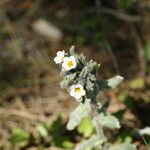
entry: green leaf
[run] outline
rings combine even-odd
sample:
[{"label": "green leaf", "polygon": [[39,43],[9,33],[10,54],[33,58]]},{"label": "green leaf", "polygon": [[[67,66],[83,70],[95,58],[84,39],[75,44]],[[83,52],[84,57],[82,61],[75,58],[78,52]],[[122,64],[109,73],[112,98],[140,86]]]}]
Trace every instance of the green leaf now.
[{"label": "green leaf", "polygon": [[95,136],[93,136],[87,140],[84,141],[77,145],[74,150],[87,150],[85,149],[92,150],[90,149],[94,148],[98,146],[100,150],[101,146],[101,142],[100,144],[99,139],[98,137],[94,135]]},{"label": "green leaf", "polygon": [[133,0],[117,0],[119,6],[122,8],[128,9],[133,6],[133,5],[135,1]]},{"label": "green leaf", "polygon": [[140,78],[137,78],[135,79],[131,81],[130,80],[129,86],[130,88],[135,89],[142,89],[146,86],[145,85],[144,79]]},{"label": "green leaf", "polygon": [[67,124],[67,128],[68,130],[72,130],[80,123],[83,118],[89,114],[90,110],[90,103],[88,102],[83,103],[85,104],[81,103],[80,104],[73,112],[72,111],[69,117],[69,120]]},{"label": "green leaf", "polygon": [[64,120],[63,116],[59,115],[61,116],[58,116],[56,120],[52,122],[50,129],[50,133],[55,135],[57,134],[61,135],[60,134],[62,130],[62,128],[64,124]]},{"label": "green leaf", "polygon": [[70,54],[73,55],[75,55],[75,51],[74,53],[75,50],[75,46],[73,46],[75,45],[71,46],[70,50]]},{"label": "green leaf", "polygon": [[131,144],[123,143],[124,144],[116,145],[115,145],[109,148],[109,150],[136,150],[136,147],[135,146]]},{"label": "green leaf", "polygon": [[102,91],[110,88],[108,85],[108,81],[106,80],[97,80],[96,82],[98,86],[99,91]]},{"label": "green leaf", "polygon": [[106,89],[113,88],[117,87],[123,79],[123,77],[118,75],[114,77],[107,80],[97,80],[96,82],[98,86],[100,91],[102,91]]},{"label": "green leaf", "polygon": [[[122,143],[131,143],[133,140],[133,129],[128,129],[119,133],[118,134],[117,138],[117,142]],[[134,135],[135,137],[135,132]]]},{"label": "green leaf", "polygon": [[150,60],[150,41],[146,43],[145,48],[145,56],[149,62]]},{"label": "green leaf", "polygon": [[94,128],[92,124],[92,123],[88,117],[84,117],[79,125],[77,129],[79,133],[83,134],[84,137],[90,137],[93,132]]},{"label": "green leaf", "polygon": [[36,128],[38,132],[41,137],[47,137],[48,136],[48,132],[46,128],[45,129],[44,125],[38,125]]},{"label": "green leaf", "polygon": [[120,120],[122,120],[124,115],[126,111],[126,109],[121,109],[116,112],[112,114]]},{"label": "green leaf", "polygon": [[119,128],[120,128],[120,124],[118,119],[114,116],[109,115],[105,115],[102,113],[101,112],[98,116],[94,117],[93,121],[99,121],[100,124],[104,127],[106,127],[110,129]]},{"label": "green leaf", "polygon": [[74,143],[73,143],[70,141],[66,139],[65,138],[63,142],[62,140],[62,147],[67,148],[73,148],[74,147]]},{"label": "green leaf", "polygon": [[66,145],[65,141],[69,141],[69,136],[68,138],[65,134],[64,136],[65,127],[65,123],[64,119],[62,115],[60,115],[51,125],[50,131],[51,139],[51,145],[54,146],[58,147],[62,147],[66,146]]},{"label": "green leaf", "polygon": [[114,88],[118,86],[123,79],[123,77],[118,75],[114,77],[107,80],[108,82],[108,86],[112,88]]},{"label": "green leaf", "polygon": [[24,146],[28,145],[30,136],[30,134],[26,131],[19,128],[13,128],[12,131],[10,141],[13,145],[16,145],[20,147],[24,147]]}]

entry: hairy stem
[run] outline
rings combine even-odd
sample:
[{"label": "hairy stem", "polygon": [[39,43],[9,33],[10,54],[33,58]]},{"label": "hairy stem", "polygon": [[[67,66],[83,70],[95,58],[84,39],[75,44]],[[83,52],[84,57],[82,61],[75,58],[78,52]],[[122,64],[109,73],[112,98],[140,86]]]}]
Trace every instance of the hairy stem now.
[{"label": "hairy stem", "polygon": [[[95,125],[97,136],[99,137],[100,141],[100,143],[102,143],[106,142],[106,139],[103,128],[99,121],[97,120],[95,120]],[[96,104],[92,104],[92,116],[93,118],[98,115],[98,111],[97,106]]]}]

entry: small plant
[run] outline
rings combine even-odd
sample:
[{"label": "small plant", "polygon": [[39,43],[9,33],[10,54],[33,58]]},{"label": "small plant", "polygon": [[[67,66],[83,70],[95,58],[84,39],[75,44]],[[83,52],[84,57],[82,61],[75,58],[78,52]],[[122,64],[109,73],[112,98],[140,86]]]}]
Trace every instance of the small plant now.
[{"label": "small plant", "polygon": [[59,65],[61,70],[60,74],[63,78],[64,79],[60,82],[61,88],[66,89],[72,97],[73,97],[79,102],[79,106],[70,114],[68,123],[67,124],[67,128],[68,130],[72,130],[80,124],[83,118],[90,116],[91,118],[92,123],[95,128],[96,134],[90,137],[90,138],[83,142],[79,144],[75,147],[75,150],[89,150],[93,149],[100,150],[136,150],[135,146],[125,143],[118,145],[112,146],[112,144],[107,141],[107,137],[105,135],[105,129],[109,129],[120,128],[120,124],[118,120],[115,116],[113,116],[107,112],[108,103],[101,104],[101,103],[97,101],[97,97],[98,93],[111,88],[115,88],[123,79],[124,78],[118,75],[114,77],[107,80],[97,80],[96,77],[97,71],[100,66],[101,65],[91,59],[88,63],[83,54],[79,55],[74,52],[75,48],[76,47],[72,46],[67,54],[64,50],[62,51],[57,52],[57,56],[54,59],[55,63]]}]

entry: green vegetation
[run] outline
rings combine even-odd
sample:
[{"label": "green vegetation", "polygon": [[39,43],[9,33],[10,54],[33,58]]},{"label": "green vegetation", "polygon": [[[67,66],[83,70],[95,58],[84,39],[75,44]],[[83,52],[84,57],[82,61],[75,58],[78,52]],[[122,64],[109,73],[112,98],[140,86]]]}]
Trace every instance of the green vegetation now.
[{"label": "green vegetation", "polygon": [[[0,150],[9,150],[14,149],[18,150],[31,149],[40,150],[57,149],[73,150],[79,143],[83,143],[77,148],[81,149],[86,145],[90,146],[86,150],[91,150],[92,144],[98,140],[95,136],[95,130],[90,117],[86,117],[86,113],[81,113],[82,118],[75,123],[73,131],[68,131],[66,128],[69,116],[69,112],[75,108],[73,100],[64,91],[59,89],[59,83],[58,70],[54,65],[53,60],[57,51],[62,50],[71,45],[76,45],[78,53],[84,53],[89,59],[93,59],[97,62],[102,64],[97,77],[101,79],[106,79],[116,74],[124,75],[124,80],[120,87],[110,91],[109,88],[103,80],[100,80],[96,83],[102,86],[100,90],[107,88],[108,90],[103,93],[99,92],[98,99],[104,106],[102,111],[109,110],[108,116],[104,113],[98,116],[102,120],[109,141],[114,147],[108,150],[120,149],[120,146],[125,146],[125,150],[135,149],[129,144],[133,143],[140,150],[147,150],[150,145],[149,128],[144,128],[150,126],[150,31],[150,25],[149,0],[85,0],[79,1],[61,0],[0,0]],[[35,30],[35,25],[40,20],[47,23],[49,27],[54,26],[51,31],[55,29],[61,32],[62,36],[59,40],[53,41],[53,35],[48,33],[45,26]],[[76,74],[69,76],[61,84],[65,87],[68,83],[68,78],[71,82],[75,78]],[[115,117],[119,120],[121,127],[120,129],[114,129],[110,131],[108,123],[118,128]],[[90,81],[89,84],[88,89],[92,88]],[[78,112],[71,115],[76,117]],[[44,30],[44,34],[39,31]],[[66,115],[58,115],[62,113]],[[92,76],[90,80],[94,79]]]}]

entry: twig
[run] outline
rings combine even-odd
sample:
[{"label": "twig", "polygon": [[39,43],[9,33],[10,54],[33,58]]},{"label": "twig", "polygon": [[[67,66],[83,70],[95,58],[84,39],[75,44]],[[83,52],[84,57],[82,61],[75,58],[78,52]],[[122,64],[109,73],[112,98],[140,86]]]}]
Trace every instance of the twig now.
[{"label": "twig", "polygon": [[108,54],[112,61],[113,66],[117,74],[120,74],[119,64],[118,63],[116,56],[113,51],[110,44],[109,43],[106,39],[104,35],[103,38],[103,39],[105,46],[106,49]]},{"label": "twig", "polygon": [[141,17],[139,16],[132,15],[126,14],[117,10],[112,9],[110,8],[104,7],[101,5],[101,1],[99,0],[95,0],[95,5],[96,3],[97,10],[95,10],[99,13],[98,14],[104,13],[103,14],[111,15],[115,17],[124,21],[131,22],[137,22],[141,20]]},{"label": "twig", "polygon": [[43,116],[40,116],[29,113],[24,111],[13,109],[9,109],[1,108],[0,110],[0,114],[7,115],[13,115],[18,116],[24,118],[26,118],[32,120],[36,120],[42,122],[47,122],[47,118]]},{"label": "twig", "polygon": [[10,99],[8,98],[10,97],[14,97],[18,95],[31,94],[35,93],[33,87],[35,86],[39,86],[41,84],[45,84],[52,83],[54,81],[58,80],[58,76],[54,76],[56,77],[50,78],[46,77],[42,79],[33,81],[33,78],[32,80],[28,80],[29,85],[27,87],[21,88],[17,88],[11,89],[5,94],[0,97],[0,102],[4,100]]},{"label": "twig", "polygon": [[117,10],[112,9],[103,7],[101,6],[99,11],[102,13],[114,16],[124,21],[131,22],[137,22],[141,20],[141,17],[140,16],[130,15],[124,13]]},{"label": "twig", "polygon": [[[109,43],[106,39],[105,33],[103,33],[102,37],[103,35],[103,41],[105,45],[106,51],[107,49],[108,54],[112,61],[113,66],[115,70],[119,75],[120,73],[120,71],[116,56],[115,55],[111,48],[110,44]],[[101,14],[101,10],[103,7],[101,5],[101,1],[99,0],[95,0],[96,10],[98,15],[100,16]],[[104,26],[102,23],[102,27],[104,30]]]},{"label": "twig", "polygon": [[8,92],[0,97],[0,102],[4,100],[6,100],[10,98],[10,97],[14,97],[14,96],[26,94],[33,93],[33,88],[31,87],[28,87],[24,88],[19,88],[21,89],[18,88],[7,91]]},{"label": "twig", "polygon": [[100,7],[101,5],[101,1],[99,0],[95,0],[95,3],[97,7]]},{"label": "twig", "polygon": [[146,64],[144,50],[142,41],[134,26],[132,24],[130,27],[133,38],[135,42],[135,45],[137,49],[138,55],[138,59],[140,66],[139,76],[143,78],[145,78],[146,74]]},{"label": "twig", "polygon": [[148,150],[150,150],[150,149],[144,137],[142,135],[142,138]]}]

